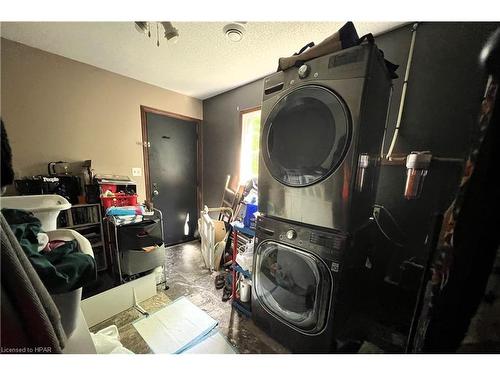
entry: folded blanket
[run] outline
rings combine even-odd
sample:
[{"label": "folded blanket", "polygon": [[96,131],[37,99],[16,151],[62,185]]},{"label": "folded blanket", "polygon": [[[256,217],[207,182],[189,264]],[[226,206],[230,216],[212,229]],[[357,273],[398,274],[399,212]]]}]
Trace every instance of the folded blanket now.
[{"label": "folded blanket", "polygon": [[143,207],[139,205],[135,206],[115,206],[109,207],[106,211],[106,215],[111,216],[124,216],[137,215],[141,215],[145,212],[144,211]]}]

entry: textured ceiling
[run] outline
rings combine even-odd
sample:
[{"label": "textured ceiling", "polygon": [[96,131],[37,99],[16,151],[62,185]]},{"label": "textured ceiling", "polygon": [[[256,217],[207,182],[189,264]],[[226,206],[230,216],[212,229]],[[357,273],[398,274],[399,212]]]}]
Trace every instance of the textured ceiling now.
[{"label": "textured ceiling", "polygon": [[[156,40],[138,32],[132,22],[2,22],[2,37],[148,83],[198,98],[204,99],[262,77],[276,70],[278,57],[291,55],[310,41],[317,43],[339,29],[344,22],[250,22],[245,25],[246,31],[243,40],[237,43],[231,42],[223,35],[222,28],[229,22],[172,22],[179,31],[180,37],[175,45],[162,38],[160,48],[155,45]],[[359,36],[369,32],[377,34],[398,26],[397,22],[355,22]]]}]

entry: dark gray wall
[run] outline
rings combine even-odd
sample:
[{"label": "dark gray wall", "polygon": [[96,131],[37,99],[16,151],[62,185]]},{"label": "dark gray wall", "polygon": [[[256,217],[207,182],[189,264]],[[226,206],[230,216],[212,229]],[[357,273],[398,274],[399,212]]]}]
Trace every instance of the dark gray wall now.
[{"label": "dark gray wall", "polygon": [[[413,150],[431,150],[435,155],[449,157],[464,157],[478,111],[485,81],[477,63],[480,50],[487,37],[500,24],[486,23],[421,23],[418,28],[402,126],[394,153],[406,153]],[[226,174],[237,175],[241,134],[238,110],[259,105],[261,100],[262,79],[254,82],[204,101],[203,105],[204,115],[203,136],[204,158],[203,172],[204,192],[204,204],[214,206],[219,205]],[[461,166],[435,162],[427,178],[424,193],[421,199],[414,201],[405,201],[402,196],[406,169],[402,166],[382,166],[377,202],[387,207],[395,217],[408,237],[409,253],[400,253],[403,258],[421,254],[421,247],[428,230],[431,214],[446,206],[457,186]],[[389,129],[386,142],[387,151],[395,125],[411,35],[410,24],[377,37],[376,42],[390,61],[400,65],[398,72],[400,78],[394,81],[395,88],[390,114]]]},{"label": "dark gray wall", "polygon": [[216,207],[220,205],[227,174],[232,176],[232,182],[237,181],[239,170],[239,154],[241,138],[240,111],[261,105],[263,80],[259,80],[253,82],[203,101],[203,112],[204,116],[203,125],[203,204],[209,207]]},{"label": "dark gray wall", "polygon": [[[486,23],[421,23],[417,30],[413,62],[409,80],[401,131],[394,152],[398,154],[428,150],[438,157],[466,158],[476,122],[485,84],[485,77],[478,66],[478,56],[487,38],[500,24]],[[380,321],[404,334],[408,332],[415,301],[413,293],[400,293],[399,289],[386,289],[388,285],[400,284],[401,290],[414,290],[418,276],[410,270],[402,277],[401,266],[405,260],[412,260],[423,265],[429,256],[424,243],[432,222],[432,215],[446,209],[457,190],[463,167],[461,163],[446,163],[433,161],[420,200],[408,201],[403,198],[406,169],[404,165],[382,165],[376,202],[390,210],[404,236],[400,235],[386,215],[381,217],[381,223],[386,233],[404,244],[402,248],[387,240],[380,233],[370,237],[375,243],[369,249],[374,272],[370,279],[370,285],[374,284],[372,299],[390,304]],[[237,107],[243,108],[259,105],[261,98],[262,79],[253,83],[204,101],[204,183],[205,203],[214,206],[220,203],[225,174],[238,174],[239,148],[241,133]],[[400,65],[398,72],[400,78],[394,81],[394,95],[390,110],[389,125],[385,150],[387,152],[394,131],[401,94],[411,36],[411,24],[376,37],[376,42],[388,60]],[[380,289],[375,285],[385,284],[385,279],[393,282]]]},{"label": "dark gray wall", "polygon": [[[486,23],[421,23],[417,30],[415,46],[402,121],[402,126],[394,152],[396,154],[405,154],[413,150],[418,151],[430,150],[434,155],[444,157],[464,158],[467,154],[485,86],[485,77],[478,64],[479,53],[486,39],[500,24]],[[449,204],[457,188],[462,168],[460,164],[434,162],[426,179],[422,196],[419,200],[407,201],[403,197],[406,168],[402,166],[382,166],[377,197],[377,202],[388,208],[406,234],[408,245],[404,252],[399,251],[398,256],[401,260],[415,256],[424,260],[427,254],[423,251],[423,244],[430,227],[432,214],[444,210]],[[411,24],[380,36],[376,40],[379,48],[383,50],[387,59],[401,66],[398,71],[400,78],[394,81],[394,93],[385,150],[387,152],[396,121],[411,35]]]}]

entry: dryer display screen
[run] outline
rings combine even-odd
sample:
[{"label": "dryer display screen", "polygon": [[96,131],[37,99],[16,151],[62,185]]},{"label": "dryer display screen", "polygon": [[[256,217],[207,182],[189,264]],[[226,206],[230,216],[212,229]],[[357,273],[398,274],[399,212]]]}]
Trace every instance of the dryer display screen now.
[{"label": "dryer display screen", "polygon": [[344,157],[348,142],[350,125],[348,113],[342,101],[331,91],[316,85],[302,87],[281,98],[273,109],[264,126],[262,143],[264,159],[269,170],[274,178],[286,185],[293,186],[307,186],[320,181],[325,178],[336,169]]}]

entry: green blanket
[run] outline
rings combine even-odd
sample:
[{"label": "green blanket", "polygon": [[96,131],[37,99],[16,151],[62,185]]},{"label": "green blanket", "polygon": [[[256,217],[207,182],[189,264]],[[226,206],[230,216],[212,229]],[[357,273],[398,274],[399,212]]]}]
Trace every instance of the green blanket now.
[{"label": "green blanket", "polygon": [[38,252],[38,233],[43,232],[40,221],[31,213],[23,210],[11,209],[2,209],[1,211],[18,241],[37,273],[49,292],[53,294],[61,293],[71,291],[81,287],[96,279],[96,266],[95,259],[90,255],[79,252],[77,240],[69,241],[53,250],[48,252],[44,251]]}]

